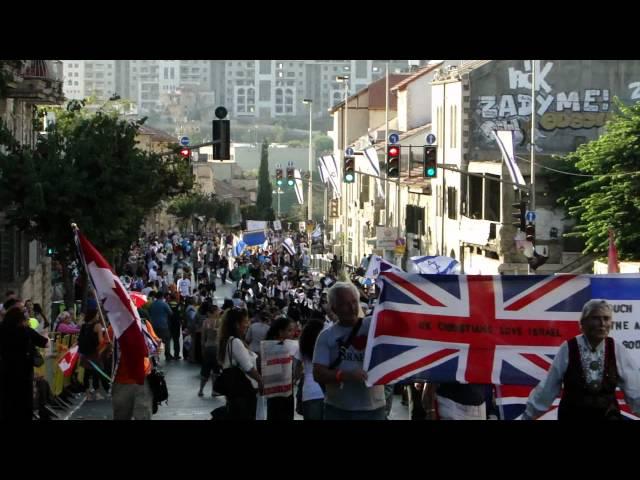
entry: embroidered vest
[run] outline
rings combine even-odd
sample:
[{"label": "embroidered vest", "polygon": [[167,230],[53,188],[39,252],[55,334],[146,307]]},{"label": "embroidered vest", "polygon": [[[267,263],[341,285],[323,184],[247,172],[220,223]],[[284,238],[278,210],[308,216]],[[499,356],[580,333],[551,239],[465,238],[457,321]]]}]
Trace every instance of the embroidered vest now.
[{"label": "embroidered vest", "polygon": [[615,390],[618,383],[618,374],[616,364],[614,340],[608,336],[605,340],[604,367],[602,381],[598,384],[588,385],[580,356],[577,337],[568,341],[569,357],[569,363],[563,379],[563,392],[558,411],[558,420],[611,419],[617,419],[621,418],[618,404],[615,395]]}]

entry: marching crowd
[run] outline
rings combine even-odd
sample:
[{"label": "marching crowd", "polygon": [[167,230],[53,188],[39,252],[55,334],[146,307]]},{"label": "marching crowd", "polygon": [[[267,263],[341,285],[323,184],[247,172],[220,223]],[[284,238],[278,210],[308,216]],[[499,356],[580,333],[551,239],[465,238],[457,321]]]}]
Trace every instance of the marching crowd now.
[{"label": "marching crowd", "polygon": [[[306,420],[382,420],[389,417],[395,386],[367,386],[363,365],[366,342],[376,298],[376,285],[362,283],[366,261],[346,279],[338,280],[341,266],[336,258],[324,273],[311,268],[310,250],[303,233],[270,231],[264,244],[252,246],[241,244],[233,233],[218,230],[207,234],[182,234],[174,232],[144,235],[129,250],[120,278],[137,305],[149,352],[144,361],[145,382],[140,382],[129,362],[114,362],[113,326],[106,328],[96,300],[88,299],[84,313],[76,319],[73,310],[64,310],[50,323],[39,305],[18,299],[13,291],[7,293],[0,315],[0,419],[31,419],[38,396],[47,395],[46,379],[33,377],[34,368],[43,363],[37,349],[46,346],[51,332],[77,335],[80,361],[85,373],[82,388],[89,402],[101,398],[100,387],[111,400],[114,420],[150,419],[166,396],[166,386],[159,366],[162,353],[166,362],[184,360],[200,365],[200,386],[194,395],[203,396],[210,380],[211,396],[225,395],[226,404],[212,412],[212,418],[255,420],[265,385],[260,359],[262,342],[267,339],[281,345],[291,361],[291,384],[285,396],[270,396],[266,402],[266,420],[293,420],[295,410]],[[611,307],[604,301],[587,302],[580,320],[583,335],[564,343],[549,376],[532,393],[523,418],[535,418],[551,405],[563,383],[566,389],[559,410],[565,418],[620,418],[613,393],[616,385],[622,388],[633,411],[640,409],[638,379],[624,349],[603,348],[611,323]],[[498,419],[493,385],[413,383],[400,387],[413,419]],[[216,290],[222,285],[232,284],[235,292],[218,305]],[[590,360],[588,389],[581,375],[580,358]],[[118,367],[112,376],[112,364]]]}]

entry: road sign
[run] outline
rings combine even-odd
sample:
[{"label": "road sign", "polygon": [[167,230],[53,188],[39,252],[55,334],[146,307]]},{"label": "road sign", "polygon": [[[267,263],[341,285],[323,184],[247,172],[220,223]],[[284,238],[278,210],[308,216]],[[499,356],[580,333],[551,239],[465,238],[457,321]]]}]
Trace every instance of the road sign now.
[{"label": "road sign", "polygon": [[346,155],[351,156],[354,154],[354,151],[352,147],[348,147],[346,150]]},{"label": "road sign", "polygon": [[534,222],[536,218],[536,215],[534,211],[528,211],[527,210],[525,219],[526,217],[527,222]]},{"label": "road sign", "polygon": [[399,139],[399,135],[396,133],[394,133],[389,135],[389,143],[394,144],[398,143]]},{"label": "road sign", "polygon": [[190,140],[188,136],[182,136],[179,141],[182,146],[188,146],[190,142]]},{"label": "road sign", "polygon": [[430,133],[426,135],[426,142],[428,145],[432,145],[436,143],[436,136],[432,133]]}]

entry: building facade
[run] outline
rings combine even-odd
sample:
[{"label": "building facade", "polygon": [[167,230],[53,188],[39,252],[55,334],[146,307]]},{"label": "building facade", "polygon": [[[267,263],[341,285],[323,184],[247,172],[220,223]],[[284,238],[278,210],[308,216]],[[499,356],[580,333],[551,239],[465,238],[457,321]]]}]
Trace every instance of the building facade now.
[{"label": "building facade", "polygon": [[[21,65],[3,66],[8,79],[6,95],[0,99],[0,117],[21,144],[31,147],[36,145],[38,133],[41,129],[41,119],[37,118],[37,105],[58,105],[64,102],[63,86],[63,66],[61,61],[39,60],[25,60]],[[45,255],[44,245],[37,241],[29,239],[25,233],[7,224],[3,213],[0,209],[0,293],[13,289],[22,299],[32,299],[34,303],[40,303],[49,317],[52,298],[52,280],[51,259]]]}]

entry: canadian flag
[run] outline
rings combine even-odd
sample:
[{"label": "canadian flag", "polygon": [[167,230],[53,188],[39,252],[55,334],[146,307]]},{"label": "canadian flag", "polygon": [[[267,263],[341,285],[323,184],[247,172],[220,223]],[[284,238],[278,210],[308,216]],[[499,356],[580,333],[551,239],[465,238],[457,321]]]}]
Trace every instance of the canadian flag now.
[{"label": "canadian flag", "polygon": [[140,385],[144,384],[145,373],[144,360],[148,355],[148,351],[143,334],[139,314],[127,291],[121,282],[118,276],[114,274],[109,264],[97,250],[78,230],[77,235],[80,250],[85,259],[88,271],[104,310],[107,314],[118,344],[119,356],[117,362],[118,368],[125,367],[127,371]]},{"label": "canadian flag", "polygon": [[58,363],[59,368],[63,371],[64,377],[68,377],[72,374],[79,357],[78,349],[78,345],[74,345],[73,347],[68,350]]}]

